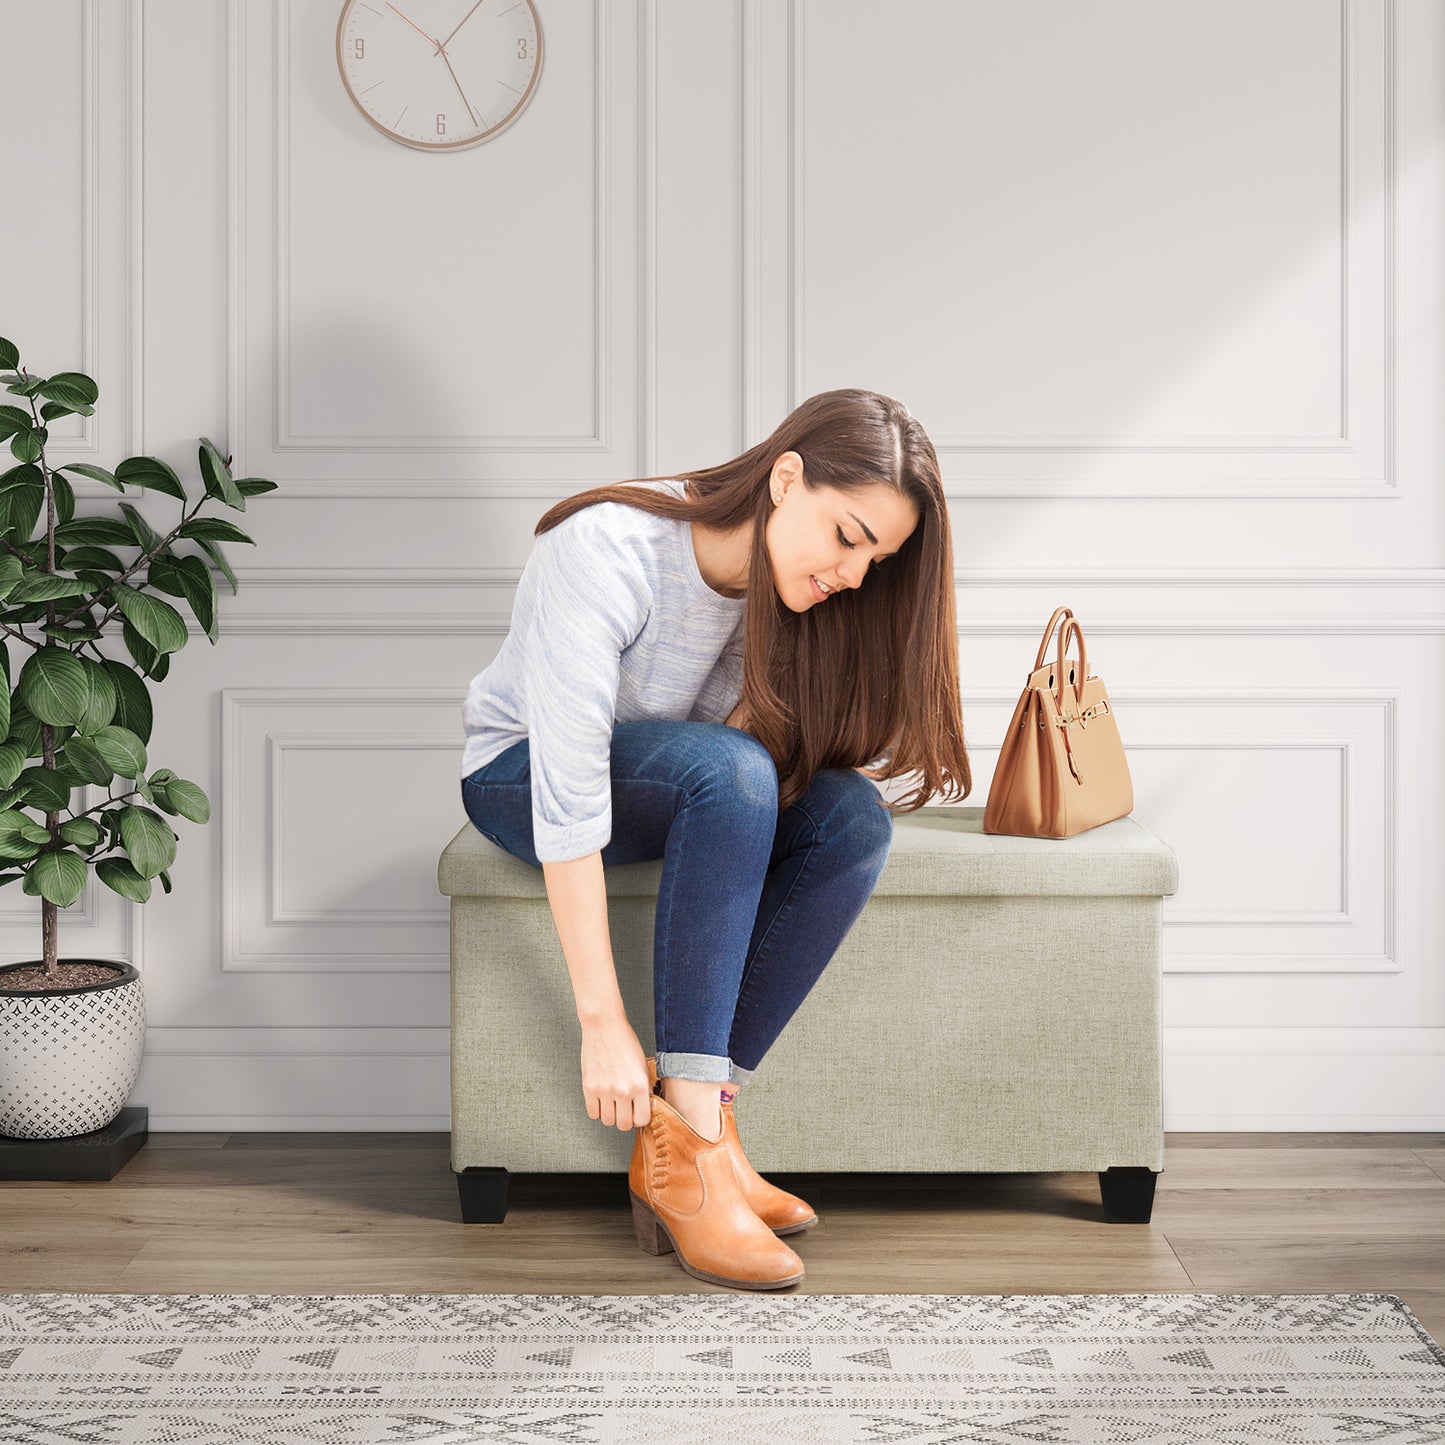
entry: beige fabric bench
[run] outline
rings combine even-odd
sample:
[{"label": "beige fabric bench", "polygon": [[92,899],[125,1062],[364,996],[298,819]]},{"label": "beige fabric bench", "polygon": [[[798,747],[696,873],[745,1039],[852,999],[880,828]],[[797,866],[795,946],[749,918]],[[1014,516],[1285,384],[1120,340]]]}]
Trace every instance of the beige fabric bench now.
[{"label": "beige fabric bench", "polygon": [[[759,1172],[1098,1172],[1106,1221],[1148,1222],[1163,1155],[1160,998],[1162,899],[1177,889],[1173,850],[1128,816],[1062,841],[984,834],[982,807],[937,805],[897,818],[889,862],[859,920],[740,1097],[748,1156]],[[500,1222],[505,1218],[508,1172],[626,1172],[633,1136],[587,1118],[580,1093],[580,1028],[541,873],[492,844],[466,822],[441,855],[437,882],[451,901],[451,1154],[465,1222]],[[606,869],[613,950],[626,1011],[646,1052],[654,1052],[650,950],[661,860]]]}]

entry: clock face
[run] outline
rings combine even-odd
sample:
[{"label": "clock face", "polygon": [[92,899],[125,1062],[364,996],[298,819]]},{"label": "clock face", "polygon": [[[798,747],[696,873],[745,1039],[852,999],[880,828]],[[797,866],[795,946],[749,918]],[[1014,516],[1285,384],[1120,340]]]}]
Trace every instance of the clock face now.
[{"label": "clock face", "polygon": [[437,151],[469,147],[497,136],[521,114],[536,87],[542,60],[542,30],[531,0],[344,0],[337,33],[337,60],[346,89],[367,120],[394,140],[420,149]]}]

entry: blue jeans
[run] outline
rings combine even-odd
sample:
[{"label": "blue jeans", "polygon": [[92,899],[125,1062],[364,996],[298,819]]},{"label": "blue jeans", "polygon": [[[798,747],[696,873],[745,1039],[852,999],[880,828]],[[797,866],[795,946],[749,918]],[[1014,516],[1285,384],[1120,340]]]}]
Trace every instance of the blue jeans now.
[{"label": "blue jeans", "polygon": [[[662,859],[654,942],[654,1014],[658,1076],[745,1084],[855,923],[885,866],[892,842],[893,822],[874,783],[851,768],[820,771],[802,798],[779,817],[777,768],[756,737],[721,723],[646,720],[615,723],[610,753],[612,834],[601,854],[602,866]],[[471,822],[491,841],[534,867],[529,741],[524,738],[462,780],[463,802]]]}]

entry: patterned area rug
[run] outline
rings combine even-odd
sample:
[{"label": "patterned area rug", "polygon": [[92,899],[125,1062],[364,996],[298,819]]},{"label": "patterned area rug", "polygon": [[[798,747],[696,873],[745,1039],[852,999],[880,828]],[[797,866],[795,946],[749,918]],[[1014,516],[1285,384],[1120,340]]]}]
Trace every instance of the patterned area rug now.
[{"label": "patterned area rug", "polygon": [[1445,1354],[1396,1295],[770,1295],[727,1292],[657,1296],[437,1295],[367,1296],[0,1294],[0,1439],[21,1445],[264,1442],[268,1445],[356,1445],[360,1442],[475,1442],[661,1445],[751,1439],[824,1445],[870,1442],[1085,1445],[1217,1445],[1445,1441]]}]

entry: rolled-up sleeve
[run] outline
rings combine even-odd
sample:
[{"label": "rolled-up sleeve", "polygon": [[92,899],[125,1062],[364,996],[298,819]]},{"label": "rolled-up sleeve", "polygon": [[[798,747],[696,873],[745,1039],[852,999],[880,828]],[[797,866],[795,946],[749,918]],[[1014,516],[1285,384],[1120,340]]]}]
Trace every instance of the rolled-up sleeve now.
[{"label": "rolled-up sleeve", "polygon": [[605,533],[586,525],[584,512],[538,537],[518,590],[527,605],[522,631],[535,853],[540,862],[573,860],[599,850],[611,840],[610,754],[619,684],[621,652],[640,634],[650,612],[651,594],[641,560]]}]

